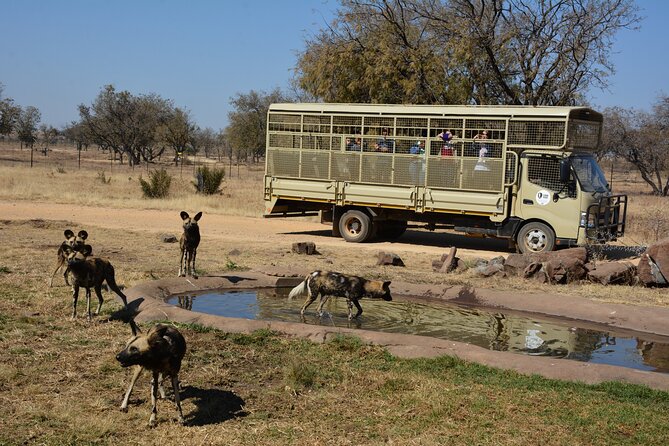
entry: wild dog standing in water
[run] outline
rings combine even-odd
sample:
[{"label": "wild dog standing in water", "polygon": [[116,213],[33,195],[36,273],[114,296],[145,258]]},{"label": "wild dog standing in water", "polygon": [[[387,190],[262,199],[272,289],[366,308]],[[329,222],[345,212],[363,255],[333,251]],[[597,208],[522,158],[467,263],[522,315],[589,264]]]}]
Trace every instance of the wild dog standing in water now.
[{"label": "wild dog standing in water", "polygon": [[[289,299],[306,293],[308,297],[301,309],[302,316],[307,307],[313,303],[320,294],[320,303],[318,309],[319,317],[323,314],[322,310],[325,303],[330,296],[343,297],[347,299],[348,313],[348,320],[359,317],[363,311],[358,301],[363,297],[378,298],[388,301],[392,300],[389,287],[390,281],[369,280],[355,276],[349,276],[334,272],[315,271],[307,276],[304,281],[291,290]],[[352,310],[353,304],[357,309],[357,314],[353,317]]]},{"label": "wild dog standing in water", "polygon": [[[76,251],[81,251],[85,245],[85,241],[88,237],[87,231],[83,230],[79,231],[76,237],[72,230],[68,229],[64,231],[65,239],[59,247],[57,253],[57,263],[56,268],[51,277],[49,283],[49,288],[51,288],[53,284],[53,279],[58,271],[67,264],[67,256],[65,253],[65,247],[68,246]],[[68,276],[69,269],[67,266],[63,275],[67,285],[69,285]]]},{"label": "wild dog standing in water", "polygon": [[68,246],[64,247],[67,258],[67,261],[72,283],[73,295],[73,309],[72,318],[76,319],[77,303],[80,287],[86,288],[87,308],[89,322],[91,319],[91,293],[90,288],[94,288],[99,301],[95,314],[99,314],[103,301],[101,290],[102,284],[106,281],[108,287],[121,297],[125,307],[127,308],[127,298],[119,288],[116,283],[114,269],[111,263],[107,260],[96,257],[88,257],[92,251],[91,245],[85,245],[81,251],[76,251]]},{"label": "wild dog standing in water", "polygon": [[188,213],[183,210],[180,214],[183,221],[183,232],[180,239],[180,245],[181,255],[179,273],[179,277],[189,275],[195,277],[195,263],[197,248],[200,242],[200,235],[198,222],[202,215],[202,212],[199,212],[191,219]]},{"label": "wild dog standing in water", "polygon": [[144,368],[152,372],[152,387],[151,391],[152,409],[149,425],[154,426],[156,422],[157,408],[157,402],[159,387],[163,398],[164,393],[161,382],[163,377],[170,376],[174,393],[174,397],[178,413],[179,422],[183,424],[184,420],[180,402],[178,376],[182,361],[186,351],[186,341],[176,328],[169,326],[158,324],[151,328],[146,335],[137,334],[138,330],[133,320],[133,337],[128,341],[126,346],[116,357],[122,367],[137,366],[134,372],[120,408],[123,411],[127,411],[128,401],[136,381]]}]

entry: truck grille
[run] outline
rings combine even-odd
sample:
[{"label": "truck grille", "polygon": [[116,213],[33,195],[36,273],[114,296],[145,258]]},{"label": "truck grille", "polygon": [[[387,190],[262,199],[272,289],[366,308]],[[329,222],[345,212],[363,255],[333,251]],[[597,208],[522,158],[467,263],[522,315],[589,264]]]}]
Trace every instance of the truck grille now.
[{"label": "truck grille", "polygon": [[624,235],[626,219],[627,195],[614,195],[601,198],[598,204],[593,204],[588,208],[586,217],[587,227],[586,233],[588,240],[602,243],[615,240]]}]

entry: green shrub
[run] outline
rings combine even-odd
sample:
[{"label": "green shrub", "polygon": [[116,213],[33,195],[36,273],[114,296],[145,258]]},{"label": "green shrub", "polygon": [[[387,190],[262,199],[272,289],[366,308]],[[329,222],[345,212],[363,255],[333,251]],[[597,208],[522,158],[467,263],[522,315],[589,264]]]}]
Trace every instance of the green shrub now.
[{"label": "green shrub", "polygon": [[165,198],[168,194],[172,178],[165,169],[161,169],[150,172],[148,182],[146,181],[140,176],[139,180],[143,193],[146,198]]},{"label": "green shrub", "polygon": [[224,178],[225,174],[224,169],[210,168],[206,166],[202,166],[197,169],[196,180],[193,184],[196,188],[197,192],[209,195],[215,194],[219,192],[219,188]]}]

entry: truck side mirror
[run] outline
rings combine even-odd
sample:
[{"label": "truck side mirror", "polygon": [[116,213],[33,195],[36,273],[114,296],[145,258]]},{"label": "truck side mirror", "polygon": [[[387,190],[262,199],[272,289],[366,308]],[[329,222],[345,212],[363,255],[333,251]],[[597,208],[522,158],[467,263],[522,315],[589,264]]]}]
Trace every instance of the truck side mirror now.
[{"label": "truck side mirror", "polygon": [[560,178],[559,178],[561,183],[568,183],[570,179],[571,167],[571,162],[570,160],[565,158],[565,159],[560,160],[560,168],[559,172]]}]

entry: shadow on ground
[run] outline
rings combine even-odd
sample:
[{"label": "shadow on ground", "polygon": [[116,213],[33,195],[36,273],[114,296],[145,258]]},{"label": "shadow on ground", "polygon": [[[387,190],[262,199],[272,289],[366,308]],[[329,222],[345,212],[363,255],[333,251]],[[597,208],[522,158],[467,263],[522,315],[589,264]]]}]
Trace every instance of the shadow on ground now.
[{"label": "shadow on ground", "polygon": [[186,416],[186,424],[193,426],[201,426],[219,423],[235,418],[243,417],[248,414],[243,410],[244,400],[232,392],[218,389],[202,389],[197,387],[189,386],[182,389],[181,396],[182,400],[191,399],[197,409]]}]

